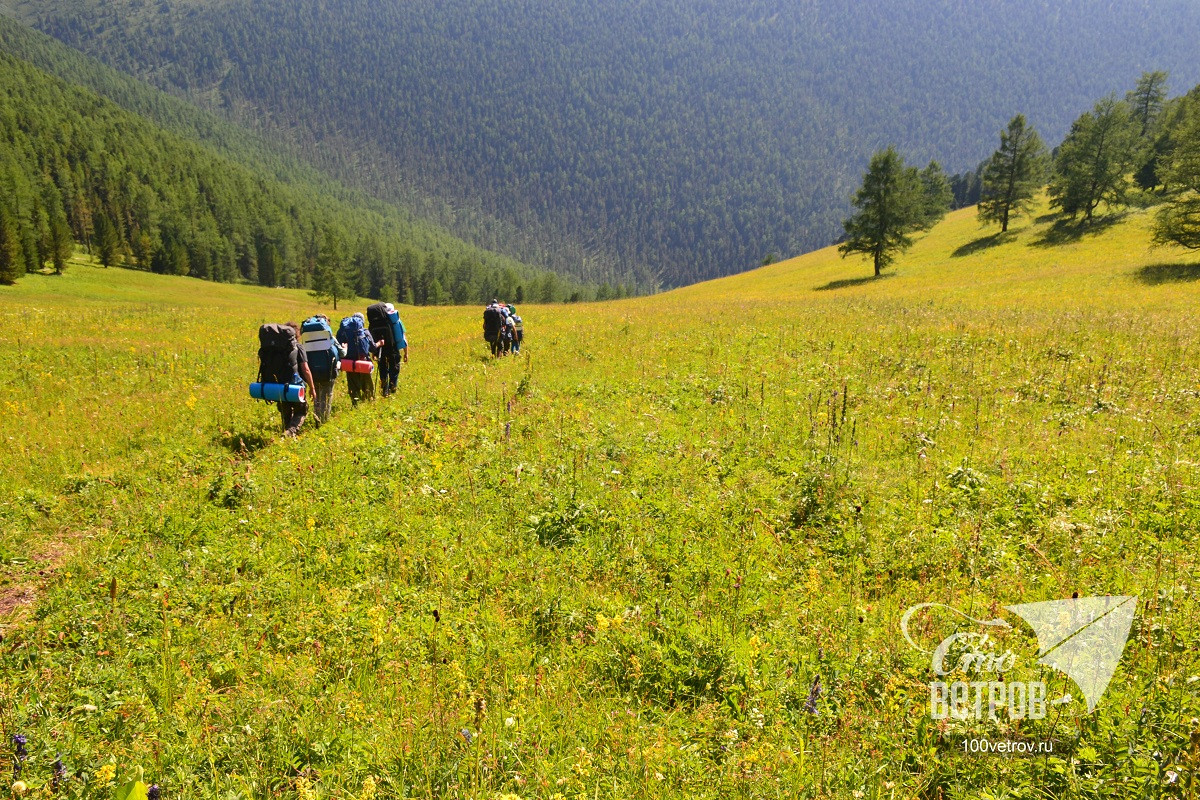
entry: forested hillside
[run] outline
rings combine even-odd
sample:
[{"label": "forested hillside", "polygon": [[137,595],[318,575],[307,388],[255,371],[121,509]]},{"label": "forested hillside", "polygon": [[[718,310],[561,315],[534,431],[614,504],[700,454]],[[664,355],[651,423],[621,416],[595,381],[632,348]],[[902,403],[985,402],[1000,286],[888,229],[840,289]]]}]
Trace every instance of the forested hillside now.
[{"label": "forested hillside", "polygon": [[[55,60],[56,43],[47,46],[9,21],[0,21],[0,183],[0,280],[8,282],[48,264],[61,267],[76,242],[87,246],[106,263],[217,280],[326,289],[341,296],[352,293],[418,303],[473,302],[497,292],[547,301],[565,299],[582,288],[547,271],[532,270],[511,259],[484,252],[361,193],[345,189],[253,141],[253,137],[191,108],[122,76],[108,76],[99,64],[83,65],[95,82],[131,107],[148,109],[170,123],[170,130],[80,86],[59,80],[11,53],[33,54],[66,75],[79,67],[77,53]],[[196,140],[208,138],[231,144],[217,147]]]},{"label": "forested hillside", "polygon": [[1179,87],[1200,81],[1193,45],[1200,33],[1200,7],[1188,2],[1093,2],[901,0],[864,4],[843,0],[661,0],[653,3],[531,2],[527,0],[226,0],[7,0],[26,21],[115,66],[300,146],[315,163],[478,243],[589,280],[676,284],[746,268],[764,259],[826,244],[837,236],[857,177],[872,151],[890,142],[921,163],[937,157],[950,172],[972,168],[990,152],[996,131],[1020,111],[1054,144],[1096,96],[1131,84],[1144,69],[1166,69]]}]

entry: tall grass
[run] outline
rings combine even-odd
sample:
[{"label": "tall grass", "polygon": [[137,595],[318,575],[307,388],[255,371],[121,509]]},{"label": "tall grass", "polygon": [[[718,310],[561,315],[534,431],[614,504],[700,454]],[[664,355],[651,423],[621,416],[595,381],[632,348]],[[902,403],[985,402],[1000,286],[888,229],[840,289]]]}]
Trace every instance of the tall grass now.
[{"label": "tall grass", "polygon": [[[45,788],[56,753],[70,766],[72,796],[110,797],[95,777],[110,762],[123,783],[139,766],[171,796],[708,797],[1186,797],[1197,765],[1196,565],[1200,267],[1179,252],[1148,250],[1144,215],[1074,238],[1043,220],[994,242],[960,211],[919,242],[888,279],[857,281],[868,269],[825,250],[747,274],[648,298],[587,306],[523,308],[529,343],[520,358],[485,359],[478,308],[403,309],[413,348],[398,397],[350,409],[341,393],[330,424],[283,441],[270,407],[247,400],[256,325],[315,311],[308,296],[73,265],[63,277],[31,276],[1,294],[4,468],[0,547],[7,592],[36,591],[36,603],[10,612],[0,649],[0,729],[29,736],[26,781]],[[962,730],[927,720],[929,660],[903,642],[897,620],[909,604],[938,601],[976,612],[1074,594],[1138,594],[1134,633],[1100,707],[1090,716],[1077,700],[1046,720],[983,731],[1070,741],[1074,753],[1039,759],[964,757],[945,744]],[[1011,645],[1031,649],[1030,631],[1014,630]],[[1072,686],[1046,670],[1053,693]]]}]

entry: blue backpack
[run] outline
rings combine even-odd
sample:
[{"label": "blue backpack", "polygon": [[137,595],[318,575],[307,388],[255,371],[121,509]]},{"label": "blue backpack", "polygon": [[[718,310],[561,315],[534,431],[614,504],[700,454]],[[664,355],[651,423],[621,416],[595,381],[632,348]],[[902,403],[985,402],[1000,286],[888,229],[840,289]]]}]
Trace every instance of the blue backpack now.
[{"label": "blue backpack", "polygon": [[352,316],[346,318],[341,321],[337,335],[337,341],[345,345],[346,349],[345,358],[352,360],[364,360],[368,358],[373,344],[364,327],[363,322],[359,317]]},{"label": "blue backpack", "polygon": [[304,321],[301,327],[301,343],[306,353],[309,366],[315,380],[328,381],[336,379],[340,366],[341,352],[332,330],[323,318],[314,316]]},{"label": "blue backpack", "polygon": [[398,312],[392,311],[387,316],[392,328],[393,336],[398,349],[407,349],[408,345],[406,338],[406,332],[403,323],[400,318]]}]

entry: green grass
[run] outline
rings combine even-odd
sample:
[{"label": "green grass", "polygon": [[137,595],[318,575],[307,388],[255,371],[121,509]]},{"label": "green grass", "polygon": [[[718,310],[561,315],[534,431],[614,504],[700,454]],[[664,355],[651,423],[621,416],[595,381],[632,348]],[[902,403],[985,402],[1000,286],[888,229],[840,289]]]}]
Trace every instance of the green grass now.
[{"label": "green grass", "polygon": [[[1197,537],[1200,459],[1200,265],[1184,252],[1149,249],[1145,211],[1076,238],[1040,221],[988,242],[970,210],[955,213],[900,259],[892,277],[864,281],[870,266],[825,250],[747,274],[648,298],[582,306],[522,307],[529,341],[522,358],[485,359],[478,308],[404,308],[413,351],[397,397],[351,410],[340,393],[331,424],[282,441],[271,408],[246,399],[259,322],[303,317],[316,308],[306,295],[71,265],[65,276],[30,276],[0,292],[1,439],[9,451],[0,479],[0,598],[36,592],[36,602],[10,611],[0,648],[0,729],[30,737],[26,781],[45,792],[57,752],[72,770],[70,796],[112,797],[94,776],[112,762],[120,784],[140,769],[170,797],[700,797],[1187,797],[1197,766]],[[898,617],[912,603],[940,602],[994,617],[1002,606],[1070,595],[1139,594],[1134,632],[1101,705],[1089,716],[1077,701],[1043,722],[984,730],[1074,742],[1074,756],[1018,760],[957,755],[927,715],[928,660],[903,642]],[[1033,637],[1019,627],[1007,643],[1027,654]],[[1047,671],[1052,694],[1072,688]],[[819,675],[815,714],[805,707]]]}]

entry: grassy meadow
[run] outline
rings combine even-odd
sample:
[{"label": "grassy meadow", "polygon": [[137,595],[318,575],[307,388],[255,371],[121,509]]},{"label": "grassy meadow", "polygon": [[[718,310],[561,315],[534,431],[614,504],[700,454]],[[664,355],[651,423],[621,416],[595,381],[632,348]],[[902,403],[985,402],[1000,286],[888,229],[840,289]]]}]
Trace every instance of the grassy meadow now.
[{"label": "grassy meadow", "polygon": [[[62,796],[110,799],[139,774],[170,798],[903,798],[1190,797],[1200,789],[1200,563],[1200,258],[1150,246],[1146,211],[1075,237],[1044,220],[1019,222],[1010,237],[989,237],[970,209],[953,213],[877,281],[866,263],[826,249],[749,273],[646,298],[576,306],[522,306],[528,341],[519,358],[487,359],[478,308],[402,308],[412,347],[398,396],[351,409],[340,384],[332,421],[285,441],[272,406],[248,400],[260,322],[298,320],[319,309],[305,293],[206,283],[73,263],[63,276],[33,275],[0,290],[0,491],[0,748],[19,732],[29,740],[21,775],[32,797],[56,794],[52,763],[62,755]],[[1077,698],[1039,721],[987,723],[974,732],[1066,741],[1072,749],[1041,759],[964,755],[948,743],[968,730],[928,719],[929,658],[904,642],[898,618],[912,604],[937,601],[989,619],[1005,605],[1068,597],[1138,594],[1133,633],[1104,699],[1090,715]],[[1028,628],[1007,634],[1014,649],[1035,647]],[[1073,690],[1059,673],[1044,671],[1054,695]]]}]

